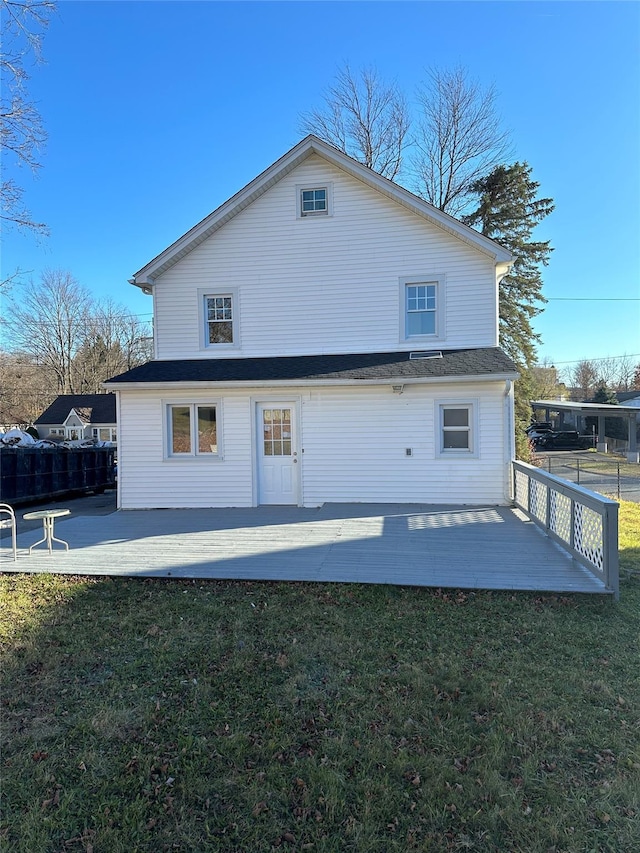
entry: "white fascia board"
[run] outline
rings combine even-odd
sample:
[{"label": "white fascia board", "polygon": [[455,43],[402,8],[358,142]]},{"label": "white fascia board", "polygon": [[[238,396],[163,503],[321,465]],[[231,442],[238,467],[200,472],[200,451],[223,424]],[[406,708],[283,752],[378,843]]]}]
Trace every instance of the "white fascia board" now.
[{"label": "white fascia board", "polygon": [[148,292],[153,285],[154,278],[164,272],[255,200],[311,154],[317,154],[347,173],[385,195],[406,208],[492,258],[496,263],[510,265],[513,261],[512,255],[497,243],[435,207],[407,190],[359,163],[347,155],[316,137],[309,135],[238,192],[177,240],[136,273],[130,282]]},{"label": "white fascia board", "polygon": [[123,391],[134,390],[217,389],[240,389],[278,387],[291,387],[312,389],[318,387],[350,387],[371,386],[445,384],[477,382],[491,382],[517,379],[520,375],[516,371],[508,373],[421,378],[389,377],[384,379],[348,380],[274,380],[231,382],[197,381],[109,383],[108,388]]}]

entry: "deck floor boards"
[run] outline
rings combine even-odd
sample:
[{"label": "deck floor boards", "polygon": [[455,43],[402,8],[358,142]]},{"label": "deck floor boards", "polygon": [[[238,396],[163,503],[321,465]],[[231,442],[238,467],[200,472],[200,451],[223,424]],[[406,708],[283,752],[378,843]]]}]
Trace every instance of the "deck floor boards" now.
[{"label": "deck floor boards", "polygon": [[69,553],[57,545],[52,555],[41,545],[29,556],[28,547],[42,537],[41,529],[19,534],[17,563],[8,558],[7,539],[2,539],[1,571],[144,577],[161,577],[378,583],[435,587],[606,593],[604,584],[548,539],[520,511],[505,507],[482,507],[415,505],[326,504],[319,508],[271,507],[240,509],[150,510],[119,511],[99,517],[74,516],[57,520],[54,534],[70,543]]}]

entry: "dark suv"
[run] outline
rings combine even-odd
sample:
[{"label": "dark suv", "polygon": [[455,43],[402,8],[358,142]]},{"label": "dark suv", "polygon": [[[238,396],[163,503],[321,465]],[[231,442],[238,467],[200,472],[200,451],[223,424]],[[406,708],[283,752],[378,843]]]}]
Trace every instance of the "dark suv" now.
[{"label": "dark suv", "polygon": [[564,431],[560,432],[549,432],[538,436],[533,439],[535,449],[554,450],[576,450],[587,449],[592,446],[592,437],[580,435],[577,431]]}]

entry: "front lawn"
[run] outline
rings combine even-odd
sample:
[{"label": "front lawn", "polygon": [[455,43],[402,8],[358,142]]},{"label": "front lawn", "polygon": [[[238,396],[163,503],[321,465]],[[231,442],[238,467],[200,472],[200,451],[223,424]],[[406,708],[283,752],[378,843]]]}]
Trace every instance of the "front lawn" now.
[{"label": "front lawn", "polygon": [[0,576],[0,638],[3,650],[0,849],[20,853],[143,853],[209,851],[256,853],[273,850],[381,853],[392,851],[632,852],[640,839],[640,705],[639,652],[640,580],[640,525],[634,528],[634,508],[621,509],[621,601],[601,597],[446,591],[375,586],[68,578],[61,576]]}]

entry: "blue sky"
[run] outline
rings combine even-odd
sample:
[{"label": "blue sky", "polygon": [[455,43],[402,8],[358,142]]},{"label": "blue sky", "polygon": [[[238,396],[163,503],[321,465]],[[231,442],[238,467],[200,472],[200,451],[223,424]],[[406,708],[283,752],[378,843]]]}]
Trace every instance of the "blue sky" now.
[{"label": "blue sky", "polygon": [[534,325],[543,338],[538,355],[561,366],[578,359],[640,354],[640,4],[633,2],[257,2],[61,2],[44,40],[45,65],[33,67],[30,86],[49,135],[39,175],[18,174],[31,214],[49,225],[51,236],[43,240],[13,230],[3,235],[3,275],[19,266],[37,277],[46,268],[67,270],[98,296],[110,296],[136,314],[150,316],[151,300],[127,283],[134,272],[276,160],[300,139],[299,114],[321,104],[322,94],[340,65],[375,65],[382,77],[396,80],[411,100],[429,65],[449,67],[462,63],[482,85],[495,84],[503,126],[512,132],[515,159],[528,161],[543,195],[554,198],[557,210],[537,229],[536,238],[551,240],[555,250],[543,277],[549,304]]}]

